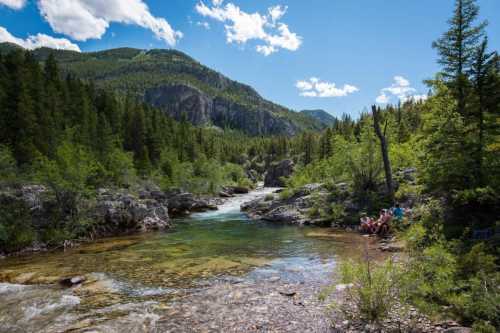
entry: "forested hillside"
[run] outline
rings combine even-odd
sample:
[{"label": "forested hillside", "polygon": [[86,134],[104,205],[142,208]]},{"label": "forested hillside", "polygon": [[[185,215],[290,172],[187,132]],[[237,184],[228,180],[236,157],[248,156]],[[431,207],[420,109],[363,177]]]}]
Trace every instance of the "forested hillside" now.
[{"label": "forested hillside", "polygon": [[303,114],[304,114],[314,119],[315,119],[327,127],[334,125],[336,118],[327,112],[323,110],[303,110],[299,112]]},{"label": "forested hillside", "polygon": [[[264,99],[252,88],[229,79],[219,73],[208,68],[181,52],[173,50],[144,50],[125,48],[87,53],[42,48],[34,51],[33,56],[39,61],[43,62],[52,54],[59,63],[61,70],[66,74],[70,73],[79,78],[94,83],[98,87],[111,89],[119,94],[123,94],[156,107],[179,121],[183,116],[194,125],[214,125],[218,127],[236,129],[251,135],[293,135],[305,130],[321,129],[323,125],[315,120]],[[9,49],[16,48],[14,44],[3,44],[0,49]]]}]

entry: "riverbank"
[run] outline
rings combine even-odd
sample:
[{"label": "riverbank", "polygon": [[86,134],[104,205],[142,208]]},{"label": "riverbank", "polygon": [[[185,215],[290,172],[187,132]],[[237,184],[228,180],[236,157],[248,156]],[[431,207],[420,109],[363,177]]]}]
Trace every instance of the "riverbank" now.
[{"label": "riverbank", "polygon": [[[256,331],[325,331],[329,326],[329,320],[324,310],[327,305],[318,299],[318,294],[331,280],[331,275],[338,261],[361,254],[368,241],[360,235],[333,231],[306,227],[298,228],[294,226],[250,220],[239,211],[242,202],[269,194],[269,189],[264,189],[240,197],[232,198],[217,211],[195,214],[190,217],[174,220],[175,227],[165,233],[149,233],[123,238],[105,239],[68,250],[4,259],[0,272],[0,294],[4,301],[0,306],[1,331],[18,332],[34,331],[43,332],[75,331],[118,332],[126,331],[149,332]],[[62,279],[76,277],[74,286],[68,288],[59,283]]]},{"label": "riverbank", "polygon": [[[61,200],[45,186],[37,185],[25,185],[16,187],[4,187],[0,189],[0,206],[6,218],[16,225],[16,244],[0,244],[0,259],[7,256],[15,256],[71,248],[105,238],[168,230],[173,227],[172,218],[189,215],[198,212],[215,211],[230,198],[249,192],[246,188],[229,186],[224,188],[223,195],[197,195],[179,190],[161,191],[155,186],[145,186],[137,188],[101,188],[96,191],[95,196],[80,199],[80,208],[77,212],[67,211],[61,212]],[[69,230],[71,225],[78,225],[77,230]]]}]

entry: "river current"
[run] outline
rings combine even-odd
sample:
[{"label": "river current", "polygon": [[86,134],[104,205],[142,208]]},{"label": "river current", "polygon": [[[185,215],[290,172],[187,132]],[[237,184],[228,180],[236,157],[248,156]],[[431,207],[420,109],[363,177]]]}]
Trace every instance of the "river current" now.
[{"label": "river current", "polygon": [[[279,288],[297,286],[294,290],[301,290],[302,286],[327,286],[330,282],[338,261],[361,254],[367,240],[359,235],[316,228],[281,225],[248,219],[240,210],[241,203],[270,194],[274,189],[265,188],[228,200],[218,211],[196,214],[184,219],[174,220],[175,228],[168,232],[107,239],[66,251],[37,254],[0,260],[0,332],[198,332],[232,331],[219,322],[234,315],[233,324],[242,327],[237,318],[247,316],[246,320],[272,325],[280,314],[273,304],[288,301],[277,298]],[[58,282],[62,277],[84,276],[86,280],[82,285],[65,289]],[[239,311],[238,307],[250,306],[254,301],[256,306]],[[244,301],[231,303],[245,297]]]}]

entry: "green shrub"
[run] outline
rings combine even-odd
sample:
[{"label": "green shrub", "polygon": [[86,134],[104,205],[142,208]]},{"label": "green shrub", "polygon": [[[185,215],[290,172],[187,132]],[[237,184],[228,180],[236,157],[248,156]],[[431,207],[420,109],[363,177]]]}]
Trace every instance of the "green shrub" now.
[{"label": "green shrub", "polygon": [[454,283],[457,270],[457,264],[455,256],[441,243],[437,243],[419,251],[414,251],[410,258],[403,277],[404,289],[407,293],[406,297],[420,308],[427,312],[433,312],[438,310],[441,305],[448,305],[454,296],[456,291]]},{"label": "green shrub", "polygon": [[3,205],[0,214],[0,251],[11,252],[20,250],[24,247],[29,246],[36,240],[36,234],[31,222],[31,216],[28,208],[21,202],[14,202]]},{"label": "green shrub", "polygon": [[10,150],[6,146],[0,145],[0,183],[7,182],[11,181],[15,179],[17,173],[17,169],[16,162]]},{"label": "green shrub", "polygon": [[421,223],[416,223],[411,225],[405,233],[403,237],[406,243],[407,249],[411,252],[415,251],[419,251],[423,249],[427,243],[427,230],[423,227]]},{"label": "green shrub", "polygon": [[369,259],[360,262],[350,261],[342,263],[340,268],[341,282],[349,286],[346,290],[346,301],[337,305],[347,318],[360,319],[365,321],[381,323],[394,309],[399,300],[400,292],[400,270],[398,265],[394,264],[391,260],[387,260],[381,264],[377,264]]},{"label": "green shrub", "polygon": [[483,321],[477,321],[472,327],[472,332],[475,333],[496,333],[499,331],[494,326],[487,322]]}]

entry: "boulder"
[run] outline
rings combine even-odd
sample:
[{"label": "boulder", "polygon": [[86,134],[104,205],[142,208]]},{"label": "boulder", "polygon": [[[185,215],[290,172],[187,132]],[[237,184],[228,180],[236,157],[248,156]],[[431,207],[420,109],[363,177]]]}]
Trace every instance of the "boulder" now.
[{"label": "boulder", "polygon": [[308,223],[308,219],[295,207],[290,205],[283,205],[276,208],[264,214],[262,217],[263,220],[274,222],[280,222],[294,224],[298,224],[300,225]]},{"label": "boulder", "polygon": [[208,199],[196,197],[191,193],[178,191],[168,193],[167,197],[169,212],[172,216],[186,215],[186,213],[195,212],[201,212],[209,210],[217,210],[217,204]]},{"label": "boulder", "polygon": [[224,191],[220,191],[219,194],[220,197],[223,198],[229,198],[234,196]]},{"label": "boulder", "polygon": [[292,160],[287,159],[282,161],[278,163],[272,163],[267,171],[265,178],[264,185],[267,187],[284,187],[285,185],[283,178],[289,177],[293,174],[295,165]]},{"label": "boulder", "polygon": [[442,332],[445,333],[471,333],[472,331],[472,329],[467,327],[453,327],[446,329]]},{"label": "boulder", "polygon": [[231,195],[236,194],[245,194],[249,193],[250,189],[245,187],[239,186],[225,186],[223,189],[225,190],[223,191]]},{"label": "boulder", "polygon": [[98,230],[105,235],[114,235],[134,231],[139,231],[162,230],[170,227],[170,222],[168,212],[168,206],[162,195],[146,191],[139,191],[139,199],[130,194],[117,192],[113,194],[112,192],[102,189],[98,191],[97,203],[94,209],[94,218],[99,221]]},{"label": "boulder", "polygon": [[86,281],[86,277],[84,276],[76,276],[74,277],[70,277],[61,279],[59,282],[62,286],[68,287],[72,287],[81,284]]}]

